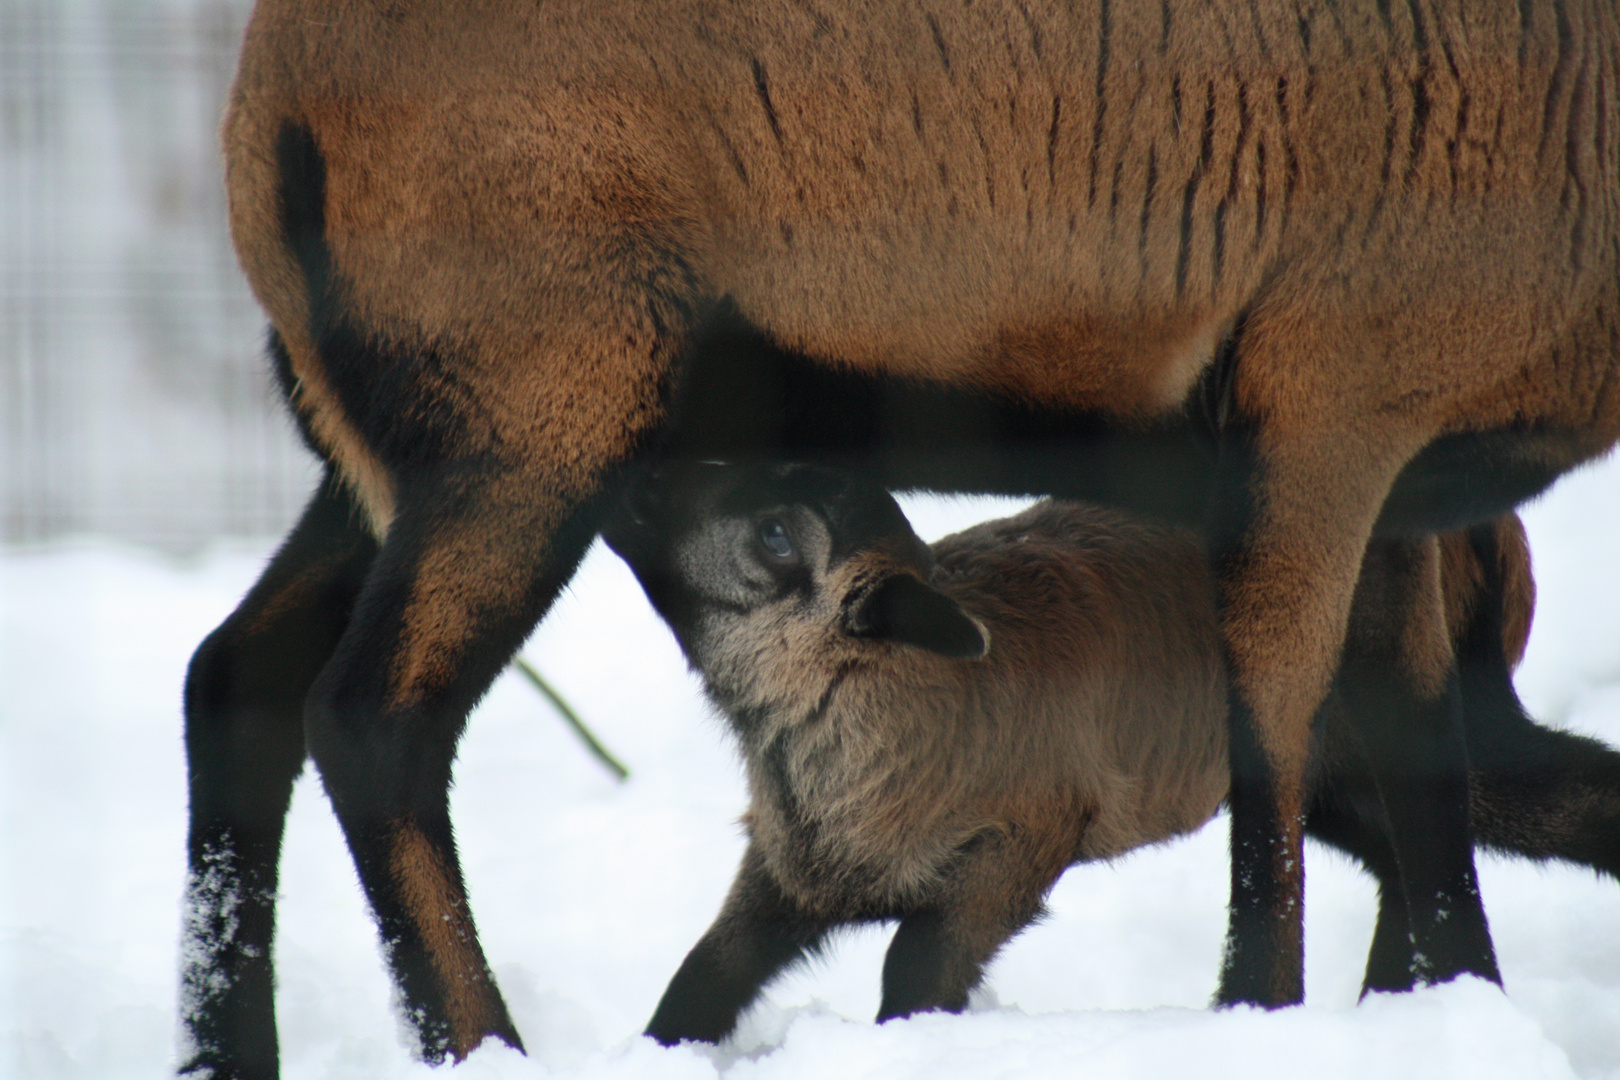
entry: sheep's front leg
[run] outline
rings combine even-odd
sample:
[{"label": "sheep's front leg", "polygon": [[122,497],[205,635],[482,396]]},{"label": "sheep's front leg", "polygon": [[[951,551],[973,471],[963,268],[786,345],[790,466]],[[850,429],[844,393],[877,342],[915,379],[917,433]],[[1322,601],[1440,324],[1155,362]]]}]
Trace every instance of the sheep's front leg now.
[{"label": "sheep's front leg", "polygon": [[[1326,408],[1301,416],[1235,421],[1222,436],[1209,529],[1211,564],[1218,582],[1221,626],[1229,675],[1231,874],[1229,926],[1216,1003],[1282,1006],[1303,1000],[1304,815],[1308,806],[1313,719],[1330,685],[1343,643],[1359,567],[1380,506],[1396,473],[1412,451],[1396,432],[1328,429],[1334,411]],[[1345,403],[1342,415],[1361,416],[1360,403]],[[1246,361],[1261,365],[1289,358],[1255,356]]]},{"label": "sheep's front leg", "polygon": [[645,1032],[665,1046],[688,1040],[718,1043],[732,1032],[741,1013],[751,1005],[765,985],[786,968],[819,948],[833,922],[806,914],[786,897],[766,870],[758,849],[750,844],[720,915],[684,960],[658,1004]]},{"label": "sheep's front leg", "polygon": [[1031,817],[975,838],[961,853],[961,859],[939,901],[903,916],[884,961],[879,1022],[932,1010],[959,1012],[966,1006],[969,992],[981,981],[985,967],[1004,944],[1039,916],[1045,896],[1075,855],[1087,816],[1082,812],[1054,813],[1055,807],[1043,807]]}]

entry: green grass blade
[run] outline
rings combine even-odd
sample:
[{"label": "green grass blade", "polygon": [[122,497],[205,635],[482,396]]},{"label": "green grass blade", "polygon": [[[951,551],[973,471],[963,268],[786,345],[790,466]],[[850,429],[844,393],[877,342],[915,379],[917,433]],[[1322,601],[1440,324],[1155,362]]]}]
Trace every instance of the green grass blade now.
[{"label": "green grass blade", "polygon": [[629,771],[614,755],[605,748],[573,709],[537,670],[520,655],[513,659],[513,664],[562,716],[591,753],[621,782],[628,779]]}]

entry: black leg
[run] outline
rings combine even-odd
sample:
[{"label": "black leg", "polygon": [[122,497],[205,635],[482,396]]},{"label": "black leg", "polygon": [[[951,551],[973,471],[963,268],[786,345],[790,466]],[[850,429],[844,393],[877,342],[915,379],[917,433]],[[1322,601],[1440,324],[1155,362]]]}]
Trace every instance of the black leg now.
[{"label": "black leg", "polygon": [[[1449,604],[1469,765],[1469,818],[1477,844],[1536,860],[1562,859],[1620,878],[1620,754],[1596,740],[1543,727],[1526,716],[1512,683],[1511,671],[1528,627],[1533,596],[1522,532],[1511,520],[1480,526],[1449,538],[1446,591],[1455,601]],[[1308,821],[1309,834],[1358,858],[1379,881],[1380,908],[1363,991],[1408,989],[1413,985],[1411,929],[1384,810],[1358,737],[1335,696],[1327,707],[1321,780]]]},{"label": "black leg", "polygon": [[574,570],[596,528],[605,494],[561,508],[536,478],[516,476],[487,461],[482,468],[424,478],[405,489],[387,539],[371,567],[348,629],[310,691],[306,712],[309,751],[342,827],[378,927],[405,1012],[425,1061],[461,1060],[489,1036],[522,1047],[479,944],[455,848],[447,804],[453,758],[467,715]]},{"label": "black leg", "polygon": [[959,859],[936,903],[905,914],[885,956],[879,1022],[928,1010],[961,1011],[967,1004],[969,992],[981,981],[985,967],[1005,943],[1031,923],[1041,913],[1044,897],[1079,849],[1088,818],[1086,814],[1053,815],[1049,806],[1033,808],[1025,819],[1009,821],[1005,831],[981,835],[959,852]]},{"label": "black leg", "polygon": [[820,947],[832,922],[807,915],[786,898],[766,871],[758,851],[750,845],[720,915],[682,963],[657,1006],[646,1033],[665,1046],[688,1040],[718,1043],[732,1032],[741,1013],[755,1000],[764,986],[785,969]]},{"label": "black leg", "polygon": [[1361,997],[1374,992],[1391,993],[1411,991],[1415,980],[1412,924],[1399,878],[1381,875],[1378,879],[1379,903],[1373,938],[1370,946],[1364,975]]},{"label": "black leg", "polygon": [[936,908],[913,913],[902,919],[885,957],[882,975],[883,992],[877,1019],[881,1022],[935,1009],[958,1012],[966,1006],[968,993],[979,980],[979,972],[966,973],[952,970],[952,948],[945,914]]},{"label": "black leg", "polygon": [[[1500,534],[1495,526],[1481,526],[1467,531],[1473,559],[1483,569],[1484,585],[1458,644],[1458,665],[1471,767],[1471,815],[1477,840],[1488,847],[1539,860],[1556,859],[1582,864],[1613,877],[1620,877],[1620,754],[1596,739],[1544,727],[1527,717],[1512,682],[1509,643],[1522,647],[1523,626],[1530,612],[1506,610],[1512,602],[1527,610],[1531,604],[1528,595],[1515,597],[1513,571],[1526,575],[1518,591],[1528,590],[1526,569],[1512,565],[1513,558],[1522,556],[1522,534]],[[1517,541],[1503,550],[1501,540]]]},{"label": "black leg", "polygon": [[[1227,633],[1228,715],[1231,786],[1229,791],[1231,882],[1228,928],[1215,1004],[1222,1005],[1246,1003],[1274,1007],[1303,1000],[1303,791],[1289,790],[1278,773],[1276,755],[1268,752],[1253,704],[1242,688],[1231,635]],[[1222,433],[1213,481],[1206,540],[1213,568],[1222,591],[1222,608],[1232,604],[1232,585],[1244,576],[1260,510],[1258,480],[1261,470],[1254,428],[1235,421]]]},{"label": "black leg", "polygon": [[[1620,879],[1620,753],[1594,739],[1546,728],[1521,717],[1523,723],[1493,731],[1475,757],[1471,810],[1478,841],[1486,847],[1537,860],[1557,859],[1580,864]],[[1474,719],[1482,710],[1469,711],[1471,753],[1474,747]]]},{"label": "black leg", "polygon": [[271,1078],[279,1072],[271,960],[279,850],[291,789],[304,761],[303,699],[344,630],[376,545],[358,525],[354,506],[329,475],[274,560],[233,614],[201,644],[191,663],[185,691],[186,740],[190,797],[189,865],[184,930],[181,1011],[186,1043],[182,1048],[180,1074],[217,1078]]},{"label": "black leg", "polygon": [[1262,752],[1253,717],[1246,702],[1235,691],[1229,695],[1229,749],[1232,780],[1229,794],[1231,879],[1228,929],[1215,1005],[1254,1004],[1272,1007],[1303,1001],[1303,915],[1295,909],[1304,890],[1304,868],[1289,837],[1291,823],[1278,812],[1284,793],[1277,789],[1272,764]]},{"label": "black leg", "polygon": [[1441,982],[1465,973],[1500,981],[1473,863],[1473,837],[1469,813],[1468,749],[1464,737],[1461,693],[1440,600],[1438,547],[1433,540],[1375,540],[1369,548],[1337,684],[1346,714],[1356,730],[1381,798],[1406,906],[1412,944],[1412,975],[1418,982]]},{"label": "black leg", "polygon": [[[1326,431],[1319,416],[1292,415],[1284,408],[1257,424],[1239,412],[1221,428],[1206,538],[1217,587],[1229,685],[1231,848],[1231,906],[1217,1004],[1289,1005],[1303,1000],[1304,828],[1311,801],[1313,739],[1320,708],[1362,619],[1354,612],[1373,520],[1409,450],[1396,437],[1369,439],[1365,430]],[[1437,662],[1442,676],[1450,670],[1451,649],[1444,633],[1437,552],[1432,550],[1430,592],[1411,600],[1414,610],[1435,624],[1388,638],[1389,658],[1426,679]],[[1299,343],[1295,330],[1281,336],[1252,326],[1244,334],[1247,364],[1295,362]],[[1429,820],[1422,801],[1390,812],[1420,827]],[[1392,778],[1403,768],[1397,747],[1391,747]],[[1463,856],[1470,861],[1464,800]],[[1360,717],[1363,708],[1347,702],[1351,715]],[[1439,694],[1425,682],[1426,700]],[[1408,895],[1408,912],[1419,919]],[[1397,859],[1405,853],[1397,836]]]},{"label": "black leg", "polygon": [[1396,857],[1389,838],[1389,827],[1378,790],[1356,736],[1345,720],[1336,695],[1325,706],[1323,762],[1307,820],[1307,834],[1356,858],[1375,877],[1378,887],[1378,914],[1361,992],[1402,992],[1413,988],[1413,951],[1410,921]]}]

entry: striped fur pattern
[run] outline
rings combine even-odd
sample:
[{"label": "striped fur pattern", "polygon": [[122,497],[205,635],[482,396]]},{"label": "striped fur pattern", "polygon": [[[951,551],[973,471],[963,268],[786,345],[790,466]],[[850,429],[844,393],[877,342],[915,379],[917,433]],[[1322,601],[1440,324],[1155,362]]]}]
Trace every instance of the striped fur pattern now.
[{"label": "striped fur pattern", "polygon": [[[187,1014],[187,1072],[268,1076],[276,1070],[268,961],[272,917],[238,925],[219,900],[273,879],[290,753],[307,746],[347,836],[411,1024],[429,1061],[461,1057],[488,1036],[519,1043],[478,945],[454,848],[444,787],[467,712],[568,579],[626,473],[659,453],[705,456],[715,439],[786,461],[805,448],[864,459],[886,485],[1104,495],[1130,505],[1160,500],[1206,530],[1229,690],[1234,831],[1231,919],[1221,1001],[1282,1005],[1302,994],[1302,848],[1312,718],[1346,652],[1359,567],[1374,535],[1421,549],[1430,534],[1490,521],[1620,435],[1620,380],[1613,379],[1620,266],[1619,16],[1610,0],[1219,0],[1197,5],[1106,0],[853,0],[591,0],[259,0],[223,125],[231,226],[243,267],[273,326],[271,349],[286,397],[331,477],[265,580],[305,582],[288,606],[257,590],[195,659],[189,698],[193,883],[214,882],[188,916],[186,985],[210,988]],[[1384,768],[1462,774],[1432,573],[1418,551],[1394,603],[1411,631],[1389,687],[1420,736]],[[1450,859],[1407,891],[1472,896],[1473,875],[1456,783],[1446,792],[1411,792],[1412,836],[1447,835]],[[1494,972],[1487,941],[1429,942],[1483,916],[1412,929],[1446,974]],[[314,626],[325,655],[280,660],[268,644]],[[758,346],[716,376],[717,340],[735,330]],[[784,395],[781,371],[807,374],[818,394]],[[280,748],[267,765],[252,749],[262,734]]]}]

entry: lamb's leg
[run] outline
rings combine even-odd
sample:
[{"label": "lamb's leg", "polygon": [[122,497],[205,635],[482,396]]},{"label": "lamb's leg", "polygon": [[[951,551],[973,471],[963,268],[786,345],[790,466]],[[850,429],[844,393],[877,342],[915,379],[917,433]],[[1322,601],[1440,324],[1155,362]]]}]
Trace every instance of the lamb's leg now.
[{"label": "lamb's leg", "polygon": [[[1477,841],[1487,847],[1537,860],[1557,859],[1580,864],[1620,879],[1620,753],[1595,739],[1540,726],[1522,715],[1512,716],[1508,710],[1517,710],[1518,700],[1501,693],[1489,710],[1475,697],[1468,698],[1470,750],[1473,757],[1471,813]],[[1476,721],[1501,725],[1476,739]],[[1486,711],[1497,712],[1492,721],[1478,721]]]},{"label": "lamb's leg", "polygon": [[687,1040],[719,1042],[732,1032],[741,1013],[753,1003],[764,986],[786,968],[819,949],[833,922],[805,914],[785,896],[766,870],[758,850],[752,844],[745,854],[736,879],[716,921],[686,957],[667,988],[645,1032],[666,1046]]},{"label": "lamb's leg", "polygon": [[932,1010],[959,1012],[966,1006],[969,992],[981,981],[984,968],[1006,942],[1038,918],[1046,894],[1076,854],[1086,818],[1082,813],[1055,815],[1047,808],[999,832],[979,836],[961,852],[961,859],[939,903],[907,914],[901,921],[884,961],[879,1022]]},{"label": "lamb's leg", "polygon": [[184,694],[190,799],[189,863],[182,958],[181,1016],[186,1043],[181,1052],[180,1074],[224,1078],[275,1077],[278,1067],[271,957],[280,842],[292,787],[305,759],[304,699],[344,630],[377,544],[357,524],[357,514],[336,480],[329,475],[272,562],[232,615],[201,644],[192,661]]},{"label": "lamb's leg", "polygon": [[448,797],[453,757],[468,714],[572,573],[595,533],[608,490],[570,499],[559,496],[557,480],[543,471],[518,471],[491,457],[471,467],[446,469],[411,484],[366,580],[349,626],[311,691],[307,708],[308,747],[344,833],[380,932],[388,961],[425,1060],[462,1059],[487,1037],[522,1046],[478,942],[452,833]]}]

